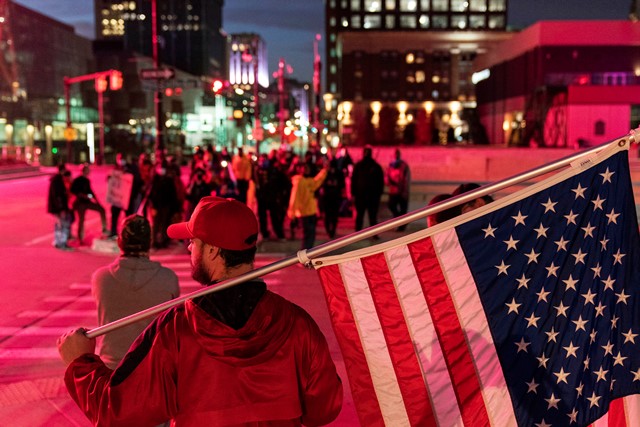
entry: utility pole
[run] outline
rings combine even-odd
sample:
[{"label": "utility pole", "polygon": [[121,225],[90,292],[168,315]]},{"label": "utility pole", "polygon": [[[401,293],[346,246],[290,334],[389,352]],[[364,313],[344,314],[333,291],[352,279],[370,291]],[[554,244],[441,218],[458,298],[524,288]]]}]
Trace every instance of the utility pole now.
[{"label": "utility pole", "polygon": [[285,88],[285,72],[290,73],[294,72],[290,65],[287,65],[284,59],[280,58],[276,75],[278,79],[279,113],[278,111],[279,123],[279,127],[281,139],[281,143],[285,143],[285,124],[288,117],[288,111],[285,107],[285,99],[286,95]]},{"label": "utility pole", "polygon": [[319,146],[320,145],[322,134],[322,125],[320,119],[321,81],[321,59],[319,53],[318,43],[321,39],[321,35],[317,33],[314,42],[314,65],[313,84],[315,100],[313,114],[313,124],[317,132],[316,136],[316,140]]},{"label": "utility pole", "polygon": [[[156,90],[154,94],[154,105],[156,125],[156,130],[155,149],[153,154],[152,152],[152,159],[154,160],[157,153],[164,149],[163,136],[163,129],[164,123],[162,115],[162,94],[160,86],[160,80],[156,84]],[[158,69],[160,65],[158,47],[157,18],[157,0],[152,0],[152,11],[151,15],[152,23],[152,49],[154,68]]]}]

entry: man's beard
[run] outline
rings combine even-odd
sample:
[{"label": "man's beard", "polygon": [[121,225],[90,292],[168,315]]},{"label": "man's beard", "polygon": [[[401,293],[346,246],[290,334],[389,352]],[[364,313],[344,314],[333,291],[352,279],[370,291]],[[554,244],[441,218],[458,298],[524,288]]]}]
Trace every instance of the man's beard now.
[{"label": "man's beard", "polygon": [[203,261],[202,256],[198,256],[193,264],[192,262],[191,274],[192,278],[203,285],[208,285],[211,280],[205,268]]}]

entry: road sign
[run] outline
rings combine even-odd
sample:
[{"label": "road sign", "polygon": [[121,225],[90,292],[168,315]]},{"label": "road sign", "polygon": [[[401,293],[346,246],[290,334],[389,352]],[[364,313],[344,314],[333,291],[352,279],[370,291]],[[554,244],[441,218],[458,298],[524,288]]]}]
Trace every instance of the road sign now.
[{"label": "road sign", "polygon": [[171,79],[175,77],[175,70],[168,68],[159,68],[155,69],[140,69],[140,78],[143,80],[166,80]]}]

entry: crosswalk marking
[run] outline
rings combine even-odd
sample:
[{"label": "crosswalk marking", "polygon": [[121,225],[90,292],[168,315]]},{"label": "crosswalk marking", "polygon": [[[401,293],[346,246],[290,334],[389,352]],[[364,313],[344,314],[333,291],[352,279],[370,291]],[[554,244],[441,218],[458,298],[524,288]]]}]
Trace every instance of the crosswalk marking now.
[{"label": "crosswalk marking", "polygon": [[[43,327],[36,326],[32,326],[28,327],[0,327],[0,336],[20,336],[24,337],[29,336],[52,336],[57,337],[70,330],[70,326]],[[98,326],[84,326],[88,329],[92,329]]]},{"label": "crosswalk marking", "polygon": [[96,317],[96,309],[89,310],[85,309],[74,310],[70,309],[63,309],[61,310],[52,311],[50,310],[29,310],[18,313],[17,317],[22,318],[40,318],[44,317],[53,318],[60,318],[71,317],[75,318],[80,317]]},{"label": "crosswalk marking", "polygon": [[94,297],[90,295],[83,296],[55,296],[47,297],[43,300],[46,302],[69,303],[77,302],[80,303],[88,303],[86,302],[94,303],[95,301]]},{"label": "crosswalk marking", "polygon": [[57,349],[54,345],[50,347],[15,348],[6,348],[0,349],[0,360],[15,359],[59,359],[60,357]]}]

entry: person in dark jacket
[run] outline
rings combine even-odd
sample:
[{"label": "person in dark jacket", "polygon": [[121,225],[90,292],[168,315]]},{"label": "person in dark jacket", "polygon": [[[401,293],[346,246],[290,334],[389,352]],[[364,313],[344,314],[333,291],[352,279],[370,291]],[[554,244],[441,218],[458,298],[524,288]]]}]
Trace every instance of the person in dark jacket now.
[{"label": "person in dark jacket", "polygon": [[71,250],[68,244],[73,217],[73,213],[69,205],[69,198],[68,194],[71,180],[71,174],[62,163],[58,168],[58,172],[51,177],[48,193],[47,211],[55,216],[56,220],[54,227],[54,246],[59,249],[64,250]]},{"label": "person in dark jacket", "polygon": [[173,215],[180,211],[180,204],[174,178],[168,172],[168,163],[166,160],[161,163],[152,179],[149,197],[152,207],[153,241],[153,245],[156,249],[168,247],[170,241],[167,235],[166,231],[171,222]]},{"label": "person in dark jacket", "polygon": [[354,200],[356,210],[355,229],[357,231],[361,230],[363,226],[365,212],[368,213],[369,222],[369,226],[373,226],[377,224],[377,216],[381,198],[384,188],[384,175],[382,167],[372,158],[372,148],[366,145],[363,150],[363,158],[355,164],[351,179],[351,194]]},{"label": "person in dark jacket", "polygon": [[75,197],[73,204],[73,210],[78,214],[78,230],[77,235],[79,243],[82,244],[84,239],[84,223],[86,211],[91,210],[98,212],[100,215],[102,226],[102,235],[108,235],[109,231],[107,227],[106,212],[104,208],[97,198],[91,186],[91,182],[88,178],[90,174],[90,168],[88,164],[85,164],[82,169],[82,174],[74,179],[71,185],[71,192]]}]

